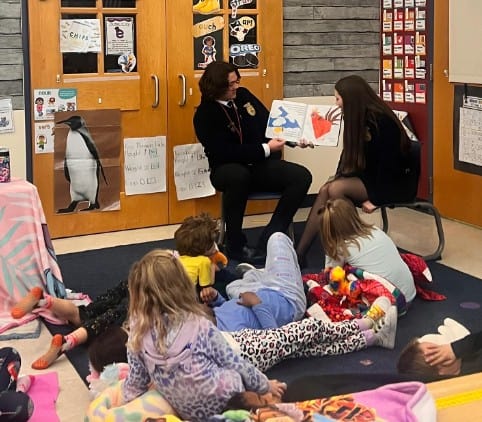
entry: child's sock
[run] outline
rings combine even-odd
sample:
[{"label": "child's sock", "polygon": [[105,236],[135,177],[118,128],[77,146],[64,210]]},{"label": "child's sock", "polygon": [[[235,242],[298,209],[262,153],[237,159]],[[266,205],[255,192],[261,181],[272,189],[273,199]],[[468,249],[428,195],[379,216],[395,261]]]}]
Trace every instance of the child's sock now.
[{"label": "child's sock", "polygon": [[31,386],[34,381],[34,376],[30,375],[26,375],[18,378],[17,383],[16,391],[19,392],[27,393]]},{"label": "child's sock", "polygon": [[70,350],[77,346],[79,344],[79,340],[76,335],[74,331],[64,337],[64,342],[62,346],[62,352],[65,352]]},{"label": "child's sock", "polygon": [[62,353],[62,345],[64,340],[62,334],[56,334],[53,338],[49,350],[43,355],[32,363],[32,369],[45,369],[49,367]]},{"label": "child's sock", "polygon": [[367,346],[371,346],[375,345],[376,339],[375,335],[374,330],[370,329],[366,330],[362,330],[362,334],[363,334],[367,343]]},{"label": "child's sock", "polygon": [[43,296],[43,291],[41,287],[35,287],[30,290],[28,294],[24,297],[16,304],[14,306],[11,310],[11,316],[16,319],[20,319],[28,313],[32,311],[37,305],[39,301]]}]

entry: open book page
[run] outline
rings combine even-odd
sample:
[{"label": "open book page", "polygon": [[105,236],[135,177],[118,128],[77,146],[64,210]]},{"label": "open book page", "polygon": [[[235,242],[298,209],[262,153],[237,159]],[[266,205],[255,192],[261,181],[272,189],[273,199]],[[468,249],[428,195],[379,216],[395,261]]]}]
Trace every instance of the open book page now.
[{"label": "open book page", "polygon": [[301,138],[316,145],[333,146],[337,146],[338,142],[338,138],[341,121],[341,109],[335,106],[321,105],[316,105],[280,100],[274,100],[271,109],[266,132],[266,136],[270,138],[278,137],[288,141],[300,143]]}]

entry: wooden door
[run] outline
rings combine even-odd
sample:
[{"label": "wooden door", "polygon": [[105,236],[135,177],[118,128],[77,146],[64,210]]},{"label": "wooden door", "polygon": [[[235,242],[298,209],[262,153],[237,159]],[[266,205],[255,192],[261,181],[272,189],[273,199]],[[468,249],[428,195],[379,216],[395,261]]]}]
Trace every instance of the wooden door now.
[{"label": "wooden door", "polygon": [[[282,0],[253,0],[247,4],[238,6],[235,17],[229,0],[206,0],[210,7],[200,12],[195,10],[204,1],[196,0],[179,0],[167,3],[166,7],[168,47],[167,51],[168,73],[168,104],[169,116],[168,135],[170,147],[196,142],[192,121],[194,112],[201,99],[198,84],[203,71],[203,41],[210,37],[215,39],[216,60],[230,60],[239,65],[243,85],[256,94],[269,108],[273,99],[282,97],[283,84],[282,41],[283,34]],[[172,168],[169,172],[169,209],[170,223],[176,223],[189,216],[205,210],[219,217],[220,205],[219,196],[191,200],[177,201]],[[248,205],[248,213],[268,212],[272,210],[273,203],[269,201],[253,202]],[[237,57],[252,51],[259,62],[254,66]]]},{"label": "wooden door", "polygon": [[[121,138],[153,137],[167,134],[167,106],[165,16],[164,1],[152,0],[60,0],[46,1],[30,0],[28,4],[29,21],[32,98],[36,89],[73,88],[77,89],[77,110],[121,109]],[[168,224],[168,192],[125,196],[124,183],[122,140],[120,146],[120,211],[94,211],[59,214],[54,207],[54,153],[43,154],[35,153],[35,139],[33,139],[33,182],[38,188],[52,237],[62,237]],[[59,24],[61,19],[99,19],[102,39],[100,53],[60,53]],[[105,31],[107,17],[126,17],[133,21],[135,66],[129,73],[120,72],[116,62],[118,57],[106,54]],[[32,117],[32,132],[35,138],[34,122]]]}]

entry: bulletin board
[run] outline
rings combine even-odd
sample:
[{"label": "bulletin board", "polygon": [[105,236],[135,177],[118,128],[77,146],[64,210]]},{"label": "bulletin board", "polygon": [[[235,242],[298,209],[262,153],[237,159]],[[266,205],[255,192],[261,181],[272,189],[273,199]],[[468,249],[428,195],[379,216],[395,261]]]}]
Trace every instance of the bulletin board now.
[{"label": "bulletin board", "polygon": [[482,87],[464,85],[455,85],[454,106],[453,144],[454,168],[461,171],[478,175],[482,175]]}]

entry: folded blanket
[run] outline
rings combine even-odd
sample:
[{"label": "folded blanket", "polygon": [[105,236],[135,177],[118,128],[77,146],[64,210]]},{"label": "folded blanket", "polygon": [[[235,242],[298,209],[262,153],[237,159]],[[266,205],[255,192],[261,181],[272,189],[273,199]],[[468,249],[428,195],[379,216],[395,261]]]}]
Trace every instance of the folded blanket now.
[{"label": "folded blanket", "polygon": [[[255,422],[268,422],[272,421],[295,422],[342,421],[358,422],[383,421],[389,422],[396,421],[415,422],[419,421],[430,422],[436,422],[436,411],[435,402],[423,383],[415,382],[404,382],[402,383],[390,384],[379,388],[356,393],[291,403],[281,403],[259,408],[250,412],[241,414],[236,411],[228,411],[220,415],[213,416],[209,421],[229,422],[242,421]],[[242,415],[243,419],[239,419]]]},{"label": "folded blanket", "polygon": [[132,421],[141,422],[149,420],[157,420],[165,422],[180,422],[180,419],[176,417],[173,409],[165,399],[155,390],[150,390],[129,403],[122,404],[122,381],[121,381],[103,391],[88,407],[84,422],[101,422]]}]

